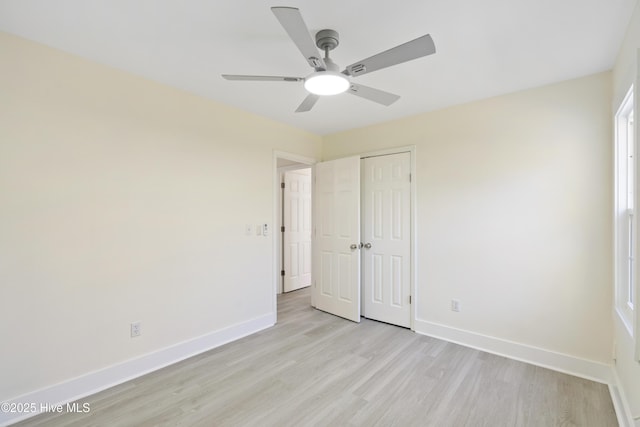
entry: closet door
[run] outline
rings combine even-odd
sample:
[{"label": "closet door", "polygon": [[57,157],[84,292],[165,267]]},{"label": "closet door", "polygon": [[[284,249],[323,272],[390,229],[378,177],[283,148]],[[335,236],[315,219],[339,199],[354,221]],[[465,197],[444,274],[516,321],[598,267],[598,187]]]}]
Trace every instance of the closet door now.
[{"label": "closet door", "polygon": [[362,160],[362,241],[364,245],[362,249],[363,303],[363,316],[369,318],[404,327],[411,327],[411,304],[410,300],[411,282],[410,278],[411,248],[411,201],[410,152],[366,158]]},{"label": "closet door", "polygon": [[312,291],[316,308],[356,322],[360,320],[360,157],[351,157],[316,164],[314,172],[315,180],[314,194],[315,200],[314,222],[315,226],[314,243],[314,285]]}]

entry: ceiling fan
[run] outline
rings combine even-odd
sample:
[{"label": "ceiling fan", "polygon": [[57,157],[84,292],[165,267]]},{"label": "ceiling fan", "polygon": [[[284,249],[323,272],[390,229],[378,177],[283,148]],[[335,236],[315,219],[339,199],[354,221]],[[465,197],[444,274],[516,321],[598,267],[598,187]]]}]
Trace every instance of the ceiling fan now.
[{"label": "ceiling fan", "polygon": [[[351,78],[432,54],[436,52],[434,42],[429,34],[423,36],[349,65],[341,73],[338,66],[329,57],[329,52],[339,45],[339,35],[336,31],[329,29],[322,30],[317,33],[314,42],[299,10],[291,7],[271,7],[272,11],[314,71],[306,77],[267,76],[251,75],[222,75],[226,80],[304,82],[305,89],[310,93],[295,111],[304,112],[311,110],[320,97],[326,95],[333,95],[345,92],[388,106],[398,100],[400,96],[387,92],[351,82]],[[318,48],[324,51],[324,59],[320,56]]]}]

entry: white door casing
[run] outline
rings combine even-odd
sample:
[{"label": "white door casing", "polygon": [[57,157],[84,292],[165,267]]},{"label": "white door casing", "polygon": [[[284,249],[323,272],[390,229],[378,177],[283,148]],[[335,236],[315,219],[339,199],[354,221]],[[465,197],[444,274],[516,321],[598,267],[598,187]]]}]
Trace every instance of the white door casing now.
[{"label": "white door casing", "polygon": [[411,156],[408,152],[362,159],[362,241],[365,245],[362,249],[363,313],[365,317],[405,327],[411,327],[411,306],[410,302],[411,288]]},{"label": "white door casing", "polygon": [[311,169],[306,169],[285,172],[284,177],[283,207],[284,239],[283,251],[284,277],[284,292],[288,292],[305,287],[310,286],[311,282]]},{"label": "white door casing", "polygon": [[316,308],[356,322],[360,320],[360,157],[350,157],[316,164],[314,172],[315,179],[314,190],[315,201],[314,220],[315,227],[314,238],[314,276],[313,297]]}]

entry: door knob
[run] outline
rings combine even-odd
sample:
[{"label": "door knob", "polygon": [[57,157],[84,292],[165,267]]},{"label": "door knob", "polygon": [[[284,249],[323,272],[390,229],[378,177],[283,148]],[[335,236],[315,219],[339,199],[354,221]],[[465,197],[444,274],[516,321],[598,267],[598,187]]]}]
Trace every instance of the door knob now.
[{"label": "door knob", "polygon": [[356,244],[351,244],[350,247],[351,250],[355,250],[358,249],[358,245]]},{"label": "door knob", "polygon": [[364,243],[364,247],[367,249],[370,249],[372,247],[371,243],[367,243],[365,245]]}]

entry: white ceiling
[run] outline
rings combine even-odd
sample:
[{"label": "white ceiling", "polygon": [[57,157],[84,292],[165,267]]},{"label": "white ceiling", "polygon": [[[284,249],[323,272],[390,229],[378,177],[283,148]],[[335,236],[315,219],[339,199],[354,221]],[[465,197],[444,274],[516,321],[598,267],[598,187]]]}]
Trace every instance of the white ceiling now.
[{"label": "white ceiling", "polygon": [[[0,29],[42,43],[321,135],[377,123],[470,101],[587,75],[611,69],[637,0],[331,0],[302,2],[289,0],[271,2],[248,0],[0,0]],[[305,76],[312,71],[270,10],[270,6],[298,6],[312,33],[325,28],[338,30],[341,43],[330,55],[341,67],[425,34],[431,34],[436,45],[437,54],[355,78],[356,82],[401,95],[401,99],[388,108],[348,94],[322,98],[309,113],[293,113],[306,95],[301,83],[225,81],[219,74],[243,74]]]}]

